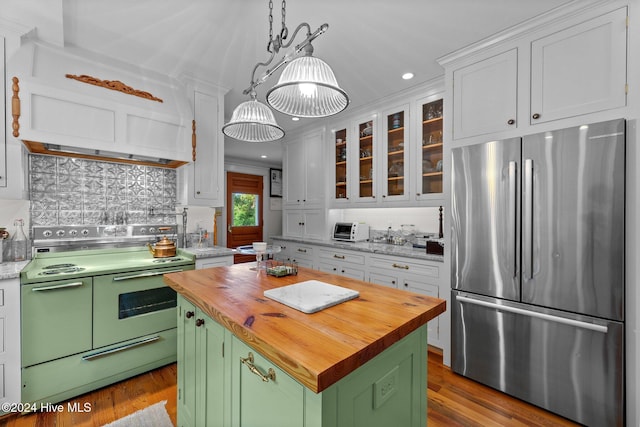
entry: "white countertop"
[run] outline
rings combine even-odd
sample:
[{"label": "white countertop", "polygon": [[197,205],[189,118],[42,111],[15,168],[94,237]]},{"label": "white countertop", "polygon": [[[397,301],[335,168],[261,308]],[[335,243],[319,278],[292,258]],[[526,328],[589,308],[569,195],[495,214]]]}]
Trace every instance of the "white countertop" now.
[{"label": "white countertop", "polygon": [[414,248],[408,245],[395,245],[384,243],[377,243],[365,241],[363,242],[347,242],[328,240],[305,239],[282,236],[275,236],[271,239],[324,246],[332,248],[353,250],[378,254],[392,255],[405,257],[439,262],[443,262],[444,258],[442,255],[427,254],[425,249]]},{"label": "white countertop", "polygon": [[238,252],[234,249],[231,249],[226,247],[216,246],[211,247],[207,247],[199,248],[191,247],[179,249],[189,254],[193,255],[196,259],[207,258],[226,256],[232,255]]},{"label": "white countertop", "polygon": [[20,272],[30,261],[21,261],[19,262],[8,262],[0,263],[0,280],[19,278]]}]

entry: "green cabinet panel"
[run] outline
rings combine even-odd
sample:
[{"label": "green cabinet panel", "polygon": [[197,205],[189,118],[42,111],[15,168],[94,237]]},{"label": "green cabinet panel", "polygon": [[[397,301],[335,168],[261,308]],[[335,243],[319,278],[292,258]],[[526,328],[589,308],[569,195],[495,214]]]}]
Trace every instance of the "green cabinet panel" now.
[{"label": "green cabinet panel", "polygon": [[[233,427],[251,426],[270,427],[299,427],[304,425],[304,387],[290,376],[234,336],[231,342],[231,383],[233,384],[231,397],[232,405],[231,411]],[[253,364],[259,373],[266,377],[270,371],[275,374],[265,382],[257,373],[250,371],[249,364]],[[253,361],[248,360],[250,354],[253,355]]]},{"label": "green cabinet panel", "polygon": [[92,319],[92,278],[88,277],[21,286],[22,308],[21,312],[22,332],[22,366],[25,367],[89,350],[92,348],[92,322],[77,322],[77,319]]},{"label": "green cabinet panel", "polygon": [[[427,325],[421,327],[319,394],[314,393],[206,315],[183,297],[178,298],[178,425],[182,427],[193,426],[272,427],[425,427],[427,420]],[[203,323],[199,327],[195,325],[199,318]]]},{"label": "green cabinet panel", "polygon": [[225,332],[223,327],[209,318],[199,309],[182,297],[178,295],[178,349],[177,353],[178,367],[178,426],[193,426],[224,427],[224,358],[223,356]]}]

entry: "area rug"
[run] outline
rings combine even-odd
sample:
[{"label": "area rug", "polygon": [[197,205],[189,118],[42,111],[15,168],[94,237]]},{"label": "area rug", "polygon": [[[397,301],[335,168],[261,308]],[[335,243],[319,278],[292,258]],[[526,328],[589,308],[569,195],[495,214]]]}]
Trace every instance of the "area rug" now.
[{"label": "area rug", "polygon": [[127,416],[126,416],[104,426],[102,427],[173,427],[173,424],[165,408],[166,400],[152,405]]}]

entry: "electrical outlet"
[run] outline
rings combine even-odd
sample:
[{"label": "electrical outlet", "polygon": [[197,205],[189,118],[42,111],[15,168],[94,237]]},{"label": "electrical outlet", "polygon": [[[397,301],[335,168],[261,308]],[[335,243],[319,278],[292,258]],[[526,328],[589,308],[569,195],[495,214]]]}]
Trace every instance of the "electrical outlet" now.
[{"label": "electrical outlet", "polygon": [[376,409],[380,407],[397,392],[399,384],[399,366],[396,366],[390,371],[377,381],[374,384],[373,408]]}]

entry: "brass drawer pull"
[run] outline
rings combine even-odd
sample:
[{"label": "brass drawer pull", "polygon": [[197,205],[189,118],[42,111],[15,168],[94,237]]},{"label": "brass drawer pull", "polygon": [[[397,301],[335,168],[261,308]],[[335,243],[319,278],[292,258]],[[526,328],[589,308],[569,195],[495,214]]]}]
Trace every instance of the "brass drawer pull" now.
[{"label": "brass drawer pull", "polygon": [[306,253],[307,251],[306,249],[298,248],[297,251],[302,253]]},{"label": "brass drawer pull", "polygon": [[395,268],[398,268],[408,270],[409,268],[409,266],[407,265],[402,265],[394,263],[391,265]]},{"label": "brass drawer pull", "polygon": [[251,372],[255,374],[261,378],[263,382],[267,382],[270,380],[275,382],[276,376],[275,371],[270,367],[266,376],[261,372],[259,370],[254,364],[254,356],[252,352],[249,352],[247,358],[240,358],[242,364],[246,365]]},{"label": "brass drawer pull", "polygon": [[345,256],[343,255],[334,254],[333,257],[339,259],[345,259]]}]

